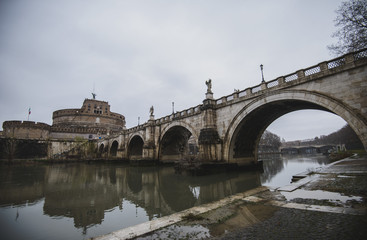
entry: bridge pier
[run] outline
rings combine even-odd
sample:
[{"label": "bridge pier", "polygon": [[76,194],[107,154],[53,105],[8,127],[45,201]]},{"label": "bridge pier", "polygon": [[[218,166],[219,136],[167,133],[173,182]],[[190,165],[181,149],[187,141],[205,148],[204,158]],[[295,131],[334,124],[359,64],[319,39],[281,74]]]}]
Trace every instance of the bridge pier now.
[{"label": "bridge pier", "polygon": [[203,105],[201,106],[201,110],[203,113],[203,122],[204,128],[200,130],[200,133],[198,141],[199,145],[199,157],[201,161],[206,162],[214,162],[222,160],[221,158],[222,146],[222,141],[218,133],[216,123],[216,119],[215,102],[213,99],[213,93],[208,91],[206,95],[206,99],[203,101]]},{"label": "bridge pier", "polygon": [[146,145],[145,143],[143,147],[142,160],[148,161],[152,161],[155,160],[155,146],[153,142],[148,142]]},{"label": "bridge pier", "polygon": [[206,162],[220,161],[221,159],[222,146],[222,142],[216,129],[214,128],[205,128],[207,129],[203,129],[200,131],[199,142],[199,157],[201,161]]},{"label": "bridge pier", "polygon": [[[135,159],[135,161],[154,161],[155,159],[155,152],[156,146],[154,142],[155,136],[154,116],[151,111],[151,113],[150,118],[144,130],[143,130],[145,133],[145,142],[143,143],[141,155],[139,159]],[[130,156],[130,160],[132,160],[131,158]]]}]

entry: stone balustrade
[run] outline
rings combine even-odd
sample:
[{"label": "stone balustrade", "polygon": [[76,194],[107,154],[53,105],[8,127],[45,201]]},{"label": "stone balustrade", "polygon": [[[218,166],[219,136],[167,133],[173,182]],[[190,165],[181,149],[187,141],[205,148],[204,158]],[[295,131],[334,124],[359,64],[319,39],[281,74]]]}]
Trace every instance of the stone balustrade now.
[{"label": "stone balustrade", "polygon": [[347,64],[352,64],[358,61],[367,59],[367,49],[348,54],[341,57],[336,58],[326,62],[322,62],[317,65],[312,66],[308,68],[300,70],[267,82],[248,88],[220,98],[216,100],[216,105],[220,106],[224,106],[231,101],[236,100],[244,100],[256,96],[266,90],[274,88],[281,88],[287,86],[293,82],[297,81],[297,84],[314,79],[316,77],[327,76],[325,75],[334,74],[338,70]]}]

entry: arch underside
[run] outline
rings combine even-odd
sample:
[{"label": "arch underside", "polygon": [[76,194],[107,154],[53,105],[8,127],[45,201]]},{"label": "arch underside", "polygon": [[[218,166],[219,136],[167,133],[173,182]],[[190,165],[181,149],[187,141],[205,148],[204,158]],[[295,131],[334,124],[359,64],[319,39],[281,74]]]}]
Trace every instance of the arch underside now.
[{"label": "arch underside", "polygon": [[110,154],[112,157],[116,157],[117,155],[118,147],[118,143],[115,139],[115,142],[114,140],[111,146],[110,153]]},{"label": "arch underside", "polygon": [[136,135],[131,140],[129,144],[128,151],[128,156],[129,160],[141,160],[143,157],[143,150],[144,142],[142,138],[140,136]]},{"label": "arch underside", "polygon": [[240,122],[233,135],[230,146],[229,157],[229,161],[232,162],[247,164],[257,162],[258,143],[263,133],[266,129],[273,121],[286,114],[294,111],[310,109],[322,110],[332,112],[326,108],[314,103],[306,101],[289,99],[291,100],[280,100],[264,104],[252,111]]},{"label": "arch underside", "polygon": [[192,152],[189,150],[193,148],[192,143],[196,141],[189,141],[192,135],[190,131],[186,128],[181,126],[174,126],[167,131],[162,138],[160,145],[160,155],[159,160],[163,162],[172,162],[184,160],[188,158]]},{"label": "arch underside", "polygon": [[100,147],[99,145],[97,156],[99,157],[102,157],[103,152],[104,154],[105,148],[103,143],[101,145],[100,143]]}]

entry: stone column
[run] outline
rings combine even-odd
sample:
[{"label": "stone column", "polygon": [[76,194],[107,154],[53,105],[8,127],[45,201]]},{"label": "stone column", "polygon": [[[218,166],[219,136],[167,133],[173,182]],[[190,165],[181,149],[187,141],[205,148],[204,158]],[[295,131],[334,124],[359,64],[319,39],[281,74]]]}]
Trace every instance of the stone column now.
[{"label": "stone column", "polygon": [[142,156],[144,160],[150,160],[148,161],[155,160],[155,151],[156,150],[155,143],[154,138],[155,140],[155,124],[154,115],[151,115],[146,127],[145,132],[146,137],[145,142],[143,146],[143,156]]},{"label": "stone column", "polygon": [[200,131],[199,139],[198,140],[199,144],[200,160],[204,162],[208,162],[217,161],[221,160],[221,154],[222,142],[217,131],[216,122],[216,117],[215,101],[211,92],[206,94],[207,98],[203,102],[201,109],[203,116],[203,127]]}]

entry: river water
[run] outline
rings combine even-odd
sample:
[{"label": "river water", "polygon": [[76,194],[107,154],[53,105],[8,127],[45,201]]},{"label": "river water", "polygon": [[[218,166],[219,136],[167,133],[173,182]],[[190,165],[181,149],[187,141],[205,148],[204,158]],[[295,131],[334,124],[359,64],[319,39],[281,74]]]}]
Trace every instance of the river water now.
[{"label": "river water", "polygon": [[202,204],[222,199],[227,196],[252,189],[262,185],[274,188],[289,184],[293,175],[325,165],[330,161],[325,156],[291,156],[263,159],[263,171],[241,171],[213,174],[205,176],[190,176],[175,173],[173,167],[133,167],[126,164],[79,163],[59,164],[48,164],[24,166],[12,166],[0,165],[0,239],[85,239],[101,235],[163,216]]}]

